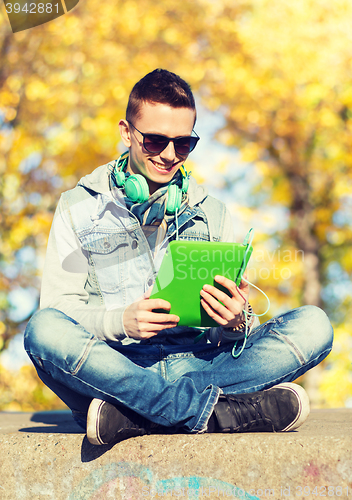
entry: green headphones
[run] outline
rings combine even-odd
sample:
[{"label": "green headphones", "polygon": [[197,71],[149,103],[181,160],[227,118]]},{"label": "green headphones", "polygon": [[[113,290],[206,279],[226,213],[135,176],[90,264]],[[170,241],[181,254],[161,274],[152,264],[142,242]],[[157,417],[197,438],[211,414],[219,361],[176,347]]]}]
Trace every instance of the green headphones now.
[{"label": "green headphones", "polygon": [[[115,163],[114,173],[116,181],[118,187],[124,188],[126,196],[132,201],[138,203],[142,203],[148,200],[149,196],[149,188],[146,180],[143,175],[139,174],[130,175],[126,177],[124,170],[127,165],[129,154],[127,151]],[[166,209],[166,214],[171,215],[181,208],[182,194],[188,192],[189,182],[189,177],[183,165],[180,169],[182,176],[182,186],[181,188],[175,184],[169,184],[168,189],[168,193]]]}]

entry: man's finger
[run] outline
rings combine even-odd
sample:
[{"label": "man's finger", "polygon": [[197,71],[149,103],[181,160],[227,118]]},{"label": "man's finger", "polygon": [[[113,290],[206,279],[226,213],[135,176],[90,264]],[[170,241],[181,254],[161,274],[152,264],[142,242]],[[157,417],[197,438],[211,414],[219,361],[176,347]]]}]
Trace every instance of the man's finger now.
[{"label": "man's finger", "polygon": [[228,323],[228,321],[223,318],[215,311],[211,307],[202,297],[201,302],[201,304],[207,314],[215,321],[219,324],[222,325],[224,325]]},{"label": "man's finger", "polygon": [[214,277],[215,281],[223,286],[228,289],[232,296],[236,298],[241,298],[245,303],[247,300],[246,295],[248,295],[247,290],[249,291],[249,288],[247,284],[243,281],[242,280],[239,288],[236,284],[236,283],[223,276],[218,275]]},{"label": "man's finger", "polygon": [[230,293],[234,296],[237,293],[238,289],[238,288],[235,282],[225,277],[220,275],[216,275],[214,279],[215,281],[223,286],[228,289]]},{"label": "man's finger", "polygon": [[180,320],[180,318],[176,315],[172,314],[168,314],[156,312],[151,312],[149,317],[149,314],[147,319],[151,322],[149,323],[161,324],[172,323],[173,325],[177,324]]},{"label": "man's finger", "polygon": [[220,301],[215,297],[202,290],[201,292],[201,296],[203,300],[215,313],[228,321],[234,318],[233,317],[241,312],[240,308],[233,311],[234,305],[229,297],[225,294],[222,294],[227,298]]},{"label": "man's finger", "polygon": [[142,325],[141,326],[142,331],[147,332],[159,332],[165,329],[169,328],[173,328],[178,325],[176,324],[178,323],[170,322],[167,322],[163,323],[146,323]]},{"label": "man's finger", "polygon": [[222,291],[217,288],[210,285],[204,285],[203,288],[200,293],[207,302],[211,302],[215,305],[215,301],[219,306],[221,306],[220,302],[222,302],[223,303],[225,307],[229,308],[231,304],[231,297],[229,297],[226,293]]},{"label": "man's finger", "polygon": [[149,299],[144,301],[143,305],[143,309],[151,311],[157,309],[161,309],[166,311],[170,311],[171,307],[171,305],[168,301],[161,299]]}]

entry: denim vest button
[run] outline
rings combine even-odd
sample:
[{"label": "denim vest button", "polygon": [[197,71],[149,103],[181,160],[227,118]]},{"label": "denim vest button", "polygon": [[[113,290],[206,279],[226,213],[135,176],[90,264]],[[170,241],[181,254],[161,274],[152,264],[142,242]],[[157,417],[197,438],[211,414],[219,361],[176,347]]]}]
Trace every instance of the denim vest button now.
[{"label": "denim vest button", "polygon": [[138,246],[138,242],[137,240],[133,240],[131,246],[134,251]]},{"label": "denim vest button", "polygon": [[111,246],[109,242],[104,242],[104,248],[107,248],[105,249],[110,248],[110,246]]},{"label": "denim vest button", "polygon": [[151,278],[150,278],[147,283],[149,287],[153,285],[154,280]]}]

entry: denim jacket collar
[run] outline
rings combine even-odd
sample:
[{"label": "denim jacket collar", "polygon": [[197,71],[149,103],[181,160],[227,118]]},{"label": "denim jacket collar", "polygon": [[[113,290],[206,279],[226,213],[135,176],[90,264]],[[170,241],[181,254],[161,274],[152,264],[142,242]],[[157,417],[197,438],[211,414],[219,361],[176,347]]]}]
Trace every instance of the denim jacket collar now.
[{"label": "denim jacket collar", "polygon": [[[91,220],[98,224],[99,219],[104,213],[109,203],[115,203],[120,209],[127,210],[121,190],[115,187],[111,180],[112,164],[110,163],[98,168],[91,174],[82,178],[77,185],[84,187],[94,192],[96,199],[96,205],[93,212],[90,215]],[[189,203],[183,211],[178,214],[178,224],[179,229],[191,219],[198,216],[205,220],[204,212],[197,204],[207,197],[207,191],[204,187],[197,184],[194,178],[190,177],[190,182],[188,192]],[[176,232],[176,223],[175,219],[168,225],[167,237],[172,239]],[[130,212],[131,224],[136,222],[135,217]]]}]

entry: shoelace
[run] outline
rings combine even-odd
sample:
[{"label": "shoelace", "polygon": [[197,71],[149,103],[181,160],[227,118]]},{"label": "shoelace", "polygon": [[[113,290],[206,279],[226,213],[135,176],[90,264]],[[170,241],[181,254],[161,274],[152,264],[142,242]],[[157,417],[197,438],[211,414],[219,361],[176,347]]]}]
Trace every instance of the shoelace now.
[{"label": "shoelace", "polygon": [[153,422],[148,420],[144,417],[135,412],[127,413],[126,411],[125,418],[125,426],[124,426],[126,430],[136,431],[140,430],[146,433],[150,433],[152,429],[158,428],[160,426]]},{"label": "shoelace", "polygon": [[130,414],[127,411],[125,417],[124,428],[127,430],[142,430],[147,431],[147,422],[145,418],[138,414],[134,412]]},{"label": "shoelace", "polygon": [[233,426],[231,429],[232,431],[237,430],[240,432],[247,431],[253,427],[257,427],[261,425],[267,425],[267,422],[260,404],[262,398],[259,395],[255,398],[246,398],[232,397],[228,395],[224,395],[229,405],[231,412],[238,424],[238,426]]}]

